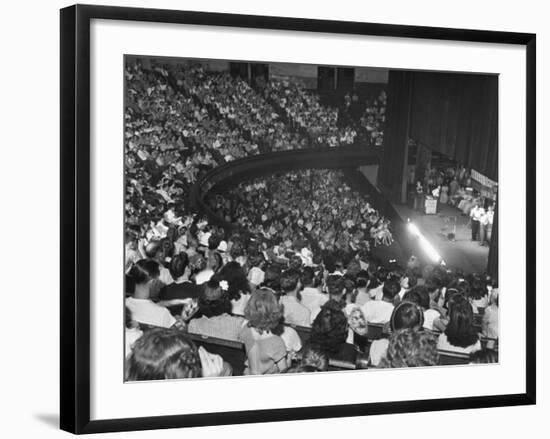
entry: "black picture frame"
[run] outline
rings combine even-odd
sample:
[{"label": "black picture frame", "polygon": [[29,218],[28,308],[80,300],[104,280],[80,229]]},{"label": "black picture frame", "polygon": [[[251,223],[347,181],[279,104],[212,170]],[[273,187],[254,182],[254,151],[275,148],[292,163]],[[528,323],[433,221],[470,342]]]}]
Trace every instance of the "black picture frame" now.
[{"label": "black picture frame", "polygon": [[[61,108],[60,112],[61,218],[60,226],[61,272],[60,310],[61,318],[60,425],[62,429],[76,434],[120,431],[296,420],[331,417],[338,417],[536,404],[536,322],[535,317],[536,295],[536,168],[536,34],[365,23],[292,18],[101,6],[76,5],[60,10],[60,60]],[[526,216],[527,220],[526,335],[526,392],[506,395],[391,402],[216,413],[209,413],[123,419],[90,420],[90,159],[90,23],[92,19],[121,20],[315,32],[509,44],[526,46],[526,119],[527,171]]]}]

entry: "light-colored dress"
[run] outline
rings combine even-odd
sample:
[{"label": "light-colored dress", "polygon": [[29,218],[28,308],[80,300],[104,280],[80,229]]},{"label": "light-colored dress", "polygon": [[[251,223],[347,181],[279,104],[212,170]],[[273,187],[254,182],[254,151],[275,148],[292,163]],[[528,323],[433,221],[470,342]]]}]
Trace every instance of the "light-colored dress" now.
[{"label": "light-colored dress", "polygon": [[244,327],[239,335],[239,339],[244,343],[247,356],[246,367],[244,373],[246,375],[273,374],[279,373],[287,369],[286,358],[287,352],[285,344],[282,338],[267,331],[260,334],[256,329],[247,326]]}]

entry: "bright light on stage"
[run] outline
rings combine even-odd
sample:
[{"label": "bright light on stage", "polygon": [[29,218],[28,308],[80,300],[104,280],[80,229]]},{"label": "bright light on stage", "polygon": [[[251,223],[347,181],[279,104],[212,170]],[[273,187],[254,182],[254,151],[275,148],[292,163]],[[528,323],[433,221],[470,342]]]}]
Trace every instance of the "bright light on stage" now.
[{"label": "bright light on stage", "polygon": [[419,240],[420,245],[431,260],[436,263],[440,263],[445,266],[445,263],[441,257],[435,249],[430,243],[422,234],[416,225],[412,222],[408,222],[408,227],[411,234]]}]

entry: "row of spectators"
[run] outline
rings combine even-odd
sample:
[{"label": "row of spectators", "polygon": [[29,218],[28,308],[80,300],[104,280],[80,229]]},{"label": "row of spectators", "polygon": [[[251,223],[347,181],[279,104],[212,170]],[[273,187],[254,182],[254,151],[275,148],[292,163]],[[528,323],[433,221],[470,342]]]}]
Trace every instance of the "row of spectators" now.
[{"label": "row of spectators", "polygon": [[351,128],[337,128],[338,111],[321,106],[317,96],[304,90],[297,82],[272,80],[264,91],[287,110],[289,118],[307,131],[308,137],[286,126],[272,106],[243,80],[231,77],[228,73],[208,73],[200,66],[181,67],[156,63],[144,67],[140,61],[128,62],[125,69],[126,90],[125,139],[126,215],[128,228],[143,236],[154,232],[151,226],[175,203],[185,206],[190,185],[195,183],[200,173],[230,161],[267,151],[303,148],[311,145],[311,138],[318,145],[335,146],[354,143],[355,133]]},{"label": "row of spectators", "polygon": [[303,148],[307,146],[307,140],[298,133],[292,132],[286,124],[281,120],[279,115],[272,106],[245,81],[239,78],[234,78],[227,72],[218,73],[206,72],[200,65],[187,67],[172,67],[170,71],[179,86],[186,90],[189,94],[196,97],[205,107],[210,108],[222,119],[227,119],[233,124],[246,132],[252,141],[264,143],[268,149],[274,151]]},{"label": "row of spectators", "polygon": [[269,79],[263,94],[277,104],[285,113],[287,118],[292,125],[306,131],[315,144],[323,146],[337,147],[337,146],[354,144],[357,133],[353,127],[347,126],[343,128],[338,128],[339,109],[323,106],[320,102],[319,96],[306,90],[300,82],[287,79]]},{"label": "row of spectators", "polygon": [[275,174],[241,183],[229,191],[209,196],[210,207],[219,216],[245,230],[268,242],[277,242],[288,243],[301,242],[308,243],[309,251],[317,249],[348,251],[369,250],[372,245],[391,245],[393,239],[389,226],[390,222],[369,204],[369,199],[351,188],[346,182],[342,170],[316,170],[312,169]]},{"label": "row of spectators", "polygon": [[[493,280],[483,275],[469,275],[443,267],[420,267],[416,258],[411,258],[406,267],[381,263],[365,253],[343,253],[324,251],[307,258],[299,245],[292,245],[283,256],[269,252],[252,238],[245,239],[241,234],[226,240],[203,221],[198,221],[173,243],[168,237],[127,253],[135,256],[127,274],[127,297],[128,327],[126,335],[128,379],[157,379],[179,377],[178,367],[171,363],[175,358],[187,367],[187,360],[194,357],[195,371],[188,376],[201,376],[200,363],[218,364],[217,375],[231,375],[231,368],[226,360],[201,349],[202,357],[187,333],[243,342],[246,351],[244,374],[255,374],[327,370],[329,359],[355,360],[359,354],[367,358],[367,367],[401,367],[437,365],[441,350],[481,357],[490,362],[496,361],[497,355],[493,350],[482,349],[481,337],[490,337],[493,349],[498,338],[498,290]],[[373,341],[369,339],[369,324],[383,324],[385,336]],[[292,325],[311,327],[309,339],[304,342]],[[156,365],[156,374],[135,373],[145,366]],[[181,348],[185,354],[183,360],[173,353]],[[476,316],[481,317],[481,323],[476,324]],[[159,345],[159,337],[166,341]]]},{"label": "row of spectators", "polygon": [[171,203],[186,203],[189,186],[195,182],[199,173],[235,159],[259,153],[257,144],[247,141],[241,136],[239,130],[231,126],[223,119],[218,119],[188,96],[171,86],[168,71],[158,66],[151,69],[144,69],[139,62],[126,65],[125,74],[127,87],[125,121],[125,136],[126,224],[143,236],[150,231],[150,223],[161,218]]},{"label": "row of spectators", "polygon": [[[389,224],[366,199],[347,185],[341,172],[321,170],[282,173],[243,183],[233,189],[211,195],[211,207],[232,226],[222,228],[191,212],[186,204],[187,192],[201,173],[231,160],[268,151],[311,146],[305,131],[334,147],[356,137],[349,131],[333,128],[335,111],[322,108],[315,96],[284,84],[270,84],[268,100],[245,82],[224,73],[207,73],[200,67],[153,65],[146,68],[136,61],[125,68],[127,90],[125,139],[126,165],[126,290],[127,326],[126,333],[127,379],[140,380],[240,374],[239,364],[196,345],[193,336],[213,337],[244,344],[243,374],[326,371],[330,360],[354,361],[363,356],[368,367],[396,367],[437,365],[441,348],[466,354],[482,352],[484,361],[495,361],[491,351],[482,350],[480,335],[498,339],[498,296],[493,280],[437,267],[420,267],[414,258],[404,268],[373,259],[371,247],[392,242]],[[368,329],[373,323],[384,326],[383,337],[373,342]],[[268,101],[286,109],[286,122]],[[482,316],[483,325],[474,325],[474,319]],[[307,338],[297,328],[309,328]],[[288,125],[289,119],[301,129]]]}]

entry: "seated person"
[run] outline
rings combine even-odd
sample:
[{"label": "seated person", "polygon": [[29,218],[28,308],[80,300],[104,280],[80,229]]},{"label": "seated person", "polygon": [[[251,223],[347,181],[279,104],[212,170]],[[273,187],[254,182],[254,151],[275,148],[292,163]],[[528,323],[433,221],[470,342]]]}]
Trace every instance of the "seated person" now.
[{"label": "seated person", "polygon": [[133,350],[127,361],[125,376],[128,381],[156,380],[224,376],[230,375],[230,369],[220,356],[211,354],[201,347],[197,349],[193,342],[183,333],[177,330],[157,328],[146,332],[142,337],[135,342]]},{"label": "seated person", "polygon": [[199,308],[196,318],[191,319],[188,325],[188,332],[214,337],[231,340],[238,340],[238,336],[245,324],[245,319],[241,317],[230,315],[232,307],[228,294],[221,287],[217,280],[212,279],[204,284],[203,289],[198,301]]},{"label": "seated person", "polygon": [[232,304],[232,309],[231,314],[244,316],[245,308],[250,297],[250,285],[245,272],[239,263],[235,261],[231,261],[226,264],[216,273],[216,277],[220,282],[225,281],[228,287],[227,291]]},{"label": "seated person", "polygon": [[473,324],[473,311],[471,306],[467,299],[462,295],[458,295],[449,309],[449,322],[444,332],[438,337],[437,349],[470,354],[481,349],[481,342]]},{"label": "seated person", "polygon": [[390,338],[385,358],[380,363],[380,368],[395,368],[414,367],[433,366],[439,364],[439,357],[436,344],[437,344],[436,338],[430,333],[413,329],[404,329],[393,332]]},{"label": "seated person", "polygon": [[283,294],[280,299],[280,302],[283,307],[284,317],[284,323],[302,326],[310,326],[310,316],[311,314],[308,308],[302,304],[298,298],[298,293],[301,288],[300,281],[300,271],[291,268],[282,273],[280,284],[281,290]]},{"label": "seated person", "polygon": [[485,309],[482,320],[482,336],[493,339],[497,339],[499,334],[498,303],[499,290],[497,288],[493,288],[490,295],[489,302],[489,306]]},{"label": "seated person", "polygon": [[386,323],[390,320],[394,307],[393,303],[395,295],[398,294],[401,288],[399,283],[394,280],[386,280],[382,289],[382,300],[372,300],[367,302],[362,308],[368,323]]},{"label": "seated person", "polygon": [[127,358],[130,354],[133,346],[136,340],[140,338],[143,333],[139,328],[139,324],[132,318],[132,313],[126,305],[125,310],[125,357]]},{"label": "seated person", "polygon": [[354,362],[356,357],[356,352],[354,346],[346,343],[348,335],[348,320],[343,310],[340,302],[331,299],[321,307],[321,311],[317,316],[312,325],[310,340],[310,344],[316,349],[323,351],[331,358]]},{"label": "seated person", "polygon": [[309,309],[311,316],[311,323],[320,311],[322,305],[328,301],[329,297],[321,292],[320,289],[314,286],[314,278],[315,276],[313,268],[309,267],[305,267],[302,271],[301,283],[303,288],[300,294],[302,298],[301,303]]},{"label": "seated person", "polygon": [[[405,329],[412,329],[418,331],[422,329],[424,317],[423,316],[423,312],[419,305],[409,301],[408,301],[406,294],[405,299],[395,307],[390,320],[390,326],[392,333]],[[374,366],[379,366],[382,360],[385,356],[388,348],[389,340],[387,337],[372,341],[369,352],[369,363]]]},{"label": "seated person", "polygon": [[357,293],[355,299],[355,304],[361,307],[362,306],[371,299],[370,295],[368,291],[369,279],[369,273],[365,270],[361,270],[358,274],[356,278],[356,285]]},{"label": "seated person", "polygon": [[195,301],[198,299],[201,289],[196,284],[189,280],[191,273],[189,259],[186,253],[182,252],[174,256],[170,262],[169,270],[174,281],[161,289],[159,295],[159,303],[169,307],[170,311],[173,315],[181,315],[183,308],[184,302],[190,300]]},{"label": "seated person", "polygon": [[317,372],[328,371],[329,359],[325,352],[314,347],[308,344],[301,353],[301,357],[298,365],[287,370],[287,374],[288,373]]},{"label": "seated person", "polygon": [[158,277],[160,273],[159,266],[155,260],[149,259],[143,259],[134,264],[130,271],[129,275],[133,280],[135,284],[133,296],[127,298],[125,302],[132,315],[134,320],[143,324],[167,328],[171,327],[176,324],[177,320],[166,308],[155,303],[150,299],[151,289],[154,282]]},{"label": "seated person", "polygon": [[274,293],[266,288],[261,288],[251,295],[245,309],[245,318],[249,321],[239,334],[239,339],[244,343],[247,356],[247,362],[244,375],[271,374],[284,372],[288,367],[286,346],[282,338],[272,332],[278,326],[283,317],[283,311]]}]

